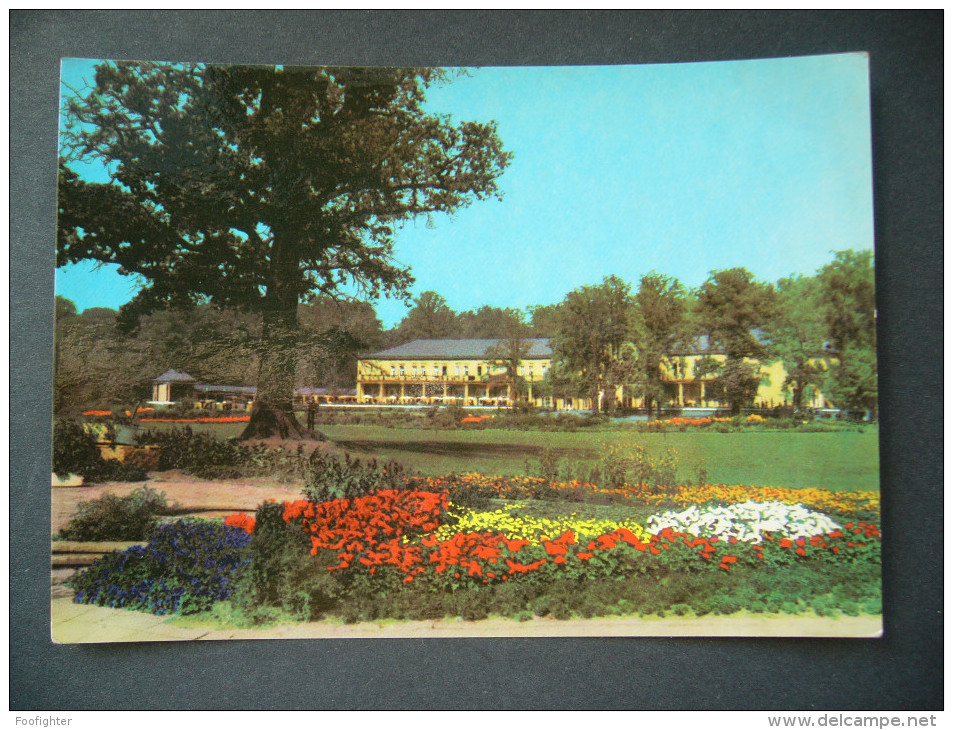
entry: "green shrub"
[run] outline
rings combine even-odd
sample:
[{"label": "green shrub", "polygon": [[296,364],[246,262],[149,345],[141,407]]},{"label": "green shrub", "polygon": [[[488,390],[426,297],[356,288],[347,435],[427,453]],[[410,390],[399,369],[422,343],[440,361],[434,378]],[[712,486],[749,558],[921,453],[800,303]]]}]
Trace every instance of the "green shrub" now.
[{"label": "green shrub", "polygon": [[146,487],[140,487],[125,497],[108,494],[96,499],[80,503],[77,514],[66,527],[60,530],[59,537],[66,540],[81,541],[141,541],[148,538],[156,524],[158,517],[171,514],[174,509],[167,504],[165,494]]},{"label": "green shrub", "polygon": [[232,601],[236,609],[252,623],[259,624],[274,621],[277,615],[289,615],[304,621],[317,619],[334,606],[344,590],[337,577],[326,569],[338,561],[332,551],[323,551],[312,557],[310,540],[299,524],[288,524],[283,519],[283,505],[279,503],[267,503],[260,506],[256,514],[256,527],[249,544],[250,564],[238,579]]},{"label": "green shrub", "polygon": [[294,452],[279,448],[269,448],[263,445],[245,446],[234,439],[224,440],[206,432],[194,432],[188,425],[181,429],[175,428],[168,431],[148,431],[137,433],[136,442],[140,445],[150,444],[161,446],[159,462],[160,470],[181,470],[204,479],[231,479],[258,476],[272,476],[291,479],[303,477],[306,466],[303,447],[299,446]]},{"label": "green shrub", "polygon": [[89,433],[77,421],[56,421],[53,437],[53,472],[62,478],[71,473],[81,475],[87,483],[93,483],[111,481],[143,481],[146,477],[146,473],[142,468],[117,461],[103,459],[97,446],[95,437]]},{"label": "green shrub", "polygon": [[405,488],[406,478],[404,467],[396,461],[389,461],[379,468],[375,459],[365,462],[346,454],[340,457],[315,451],[311,455],[306,468],[304,493],[310,501],[318,503],[339,499],[360,497],[384,489],[398,490]]}]

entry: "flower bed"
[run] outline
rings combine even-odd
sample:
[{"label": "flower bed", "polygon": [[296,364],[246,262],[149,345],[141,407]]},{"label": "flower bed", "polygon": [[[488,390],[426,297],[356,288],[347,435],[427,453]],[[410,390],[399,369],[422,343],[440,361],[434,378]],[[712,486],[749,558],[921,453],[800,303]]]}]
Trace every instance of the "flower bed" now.
[{"label": "flower bed", "polygon": [[107,555],[69,580],[75,591],[74,602],[94,605],[142,610],[161,615],[172,613],[191,613],[207,610],[217,601],[225,600],[231,595],[234,575],[249,562],[248,551],[250,536],[244,530],[214,522],[195,520],[182,520],[161,526],[145,547],[137,546]]},{"label": "flower bed", "polygon": [[75,583],[78,601],[145,609],[160,613],[201,610],[226,597],[250,622],[271,620],[281,615],[310,621],[331,613],[349,620],[457,615],[475,619],[493,612],[505,615],[603,615],[617,611],[731,612],[741,609],[798,612],[812,608],[821,613],[879,611],[880,530],[872,521],[844,521],[842,526],[800,505],[745,503],[656,515],[648,521],[651,531],[630,521],[528,518],[512,514],[520,505],[485,511],[451,509],[446,490],[383,489],[369,495],[317,503],[306,500],[261,505],[256,516],[235,514],[201,533],[188,522],[145,547],[113,554]]},{"label": "flower bed", "polygon": [[646,524],[651,532],[658,533],[665,529],[673,529],[693,535],[726,539],[734,538],[738,541],[760,543],[766,534],[789,538],[809,538],[834,532],[842,528],[825,514],[808,510],[801,504],[792,505],[779,502],[763,503],[748,501],[743,503],[721,506],[711,506],[705,509],[693,506],[682,512],[668,512],[650,517]]},{"label": "flower bed", "polygon": [[[706,563],[728,571],[738,561],[753,565],[769,557],[774,564],[782,564],[794,558],[821,557],[825,558],[870,549],[881,539],[876,526],[865,524],[856,530],[863,538],[854,538],[855,530],[804,535],[791,539],[782,531],[779,535],[758,533],[765,543],[753,545],[733,535],[723,538],[676,530],[669,526],[660,527],[657,534],[640,535],[623,526],[597,536],[582,548],[576,532],[569,528],[554,538],[514,539],[501,531],[457,531],[451,536],[447,529],[437,530],[438,522],[447,505],[445,493],[386,491],[364,498],[315,504],[303,501],[285,504],[283,519],[288,523],[297,523],[310,536],[312,556],[326,550],[334,552],[337,563],[327,567],[328,571],[366,570],[372,576],[382,568],[397,572],[405,584],[427,574],[432,578],[446,574],[457,580],[476,579],[485,583],[542,569],[559,571],[563,565],[576,566],[580,576],[592,570],[588,567],[578,570],[579,563],[598,565],[597,574],[622,576],[662,568],[703,569]],[[819,517],[802,509],[820,530],[826,523]],[[409,539],[415,533],[430,533],[418,540]],[[801,514],[797,509],[787,511],[793,517]],[[777,505],[767,508],[767,512],[778,511]],[[802,525],[809,524],[802,515]]]},{"label": "flower bed", "polygon": [[632,500],[650,506],[679,508],[710,503],[779,502],[792,505],[797,504],[824,512],[848,513],[858,511],[880,511],[879,493],[875,491],[847,491],[835,492],[818,488],[793,489],[780,487],[714,484],[665,486],[629,485],[616,489],[607,488],[581,481],[551,483],[542,478],[485,476],[477,473],[466,473],[449,477],[429,477],[415,481],[417,487],[435,491],[480,492],[498,499],[562,498],[578,495],[602,495],[623,500]]},{"label": "flower bed", "polygon": [[517,502],[492,511],[460,510],[455,524],[442,526],[436,533],[439,539],[448,539],[458,532],[482,532],[501,533],[511,539],[521,539],[533,541],[551,539],[570,530],[580,539],[590,539],[623,527],[642,537],[647,537],[648,533],[643,526],[632,520],[612,521],[614,520],[580,519],[573,514],[566,517],[549,519],[529,517],[512,513],[524,508],[525,504]]}]

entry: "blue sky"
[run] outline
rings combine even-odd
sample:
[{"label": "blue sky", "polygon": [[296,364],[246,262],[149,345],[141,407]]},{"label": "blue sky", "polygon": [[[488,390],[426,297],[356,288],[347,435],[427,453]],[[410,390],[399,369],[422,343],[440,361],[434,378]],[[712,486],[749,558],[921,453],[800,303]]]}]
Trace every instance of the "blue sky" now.
[{"label": "blue sky", "polygon": [[[711,270],[743,266],[767,282],[795,273],[811,274],[830,260],[832,250],[873,248],[873,228],[868,70],[864,53],[770,60],[630,66],[480,68],[428,93],[429,107],[460,120],[496,120],[504,146],[515,155],[499,182],[505,199],[477,202],[453,215],[406,223],[397,237],[396,255],[416,276],[413,294],[435,289],[457,312],[486,305],[518,307],[559,302],[570,290],[615,274],[637,286],[640,276],[652,270],[674,276],[691,288],[701,285]],[[117,307],[134,296],[136,284],[108,269],[77,265],[57,270],[56,291],[84,308],[96,306]],[[92,78],[92,61],[66,60],[62,78],[75,87]],[[382,300],[376,307],[385,326],[393,326],[408,311],[401,302]],[[88,179],[103,179],[101,170],[76,168]]]}]

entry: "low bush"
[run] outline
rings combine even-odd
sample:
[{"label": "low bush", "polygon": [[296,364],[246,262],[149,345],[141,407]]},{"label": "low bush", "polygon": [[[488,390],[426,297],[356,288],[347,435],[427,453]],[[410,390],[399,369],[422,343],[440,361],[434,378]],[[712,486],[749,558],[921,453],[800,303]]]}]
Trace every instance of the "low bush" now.
[{"label": "low bush", "polygon": [[132,464],[125,464],[116,460],[103,459],[97,446],[95,437],[86,431],[81,424],[73,421],[60,420],[55,423],[53,437],[53,472],[62,478],[71,473],[81,475],[87,483],[94,483],[110,481],[143,481],[146,477],[146,472],[142,468]]},{"label": "low bush", "polygon": [[136,439],[138,445],[157,445],[161,447],[159,461],[160,470],[178,469],[205,479],[231,479],[256,476],[271,476],[288,479],[301,478],[305,471],[307,462],[301,445],[294,452],[279,448],[269,448],[263,445],[246,446],[233,439],[221,439],[208,432],[195,432],[188,426],[162,431],[146,431],[138,433]]},{"label": "low bush", "polygon": [[308,461],[305,471],[305,486],[303,491],[310,501],[317,503],[338,499],[359,497],[384,489],[398,490],[404,488],[407,476],[402,465],[395,461],[389,461],[379,467],[376,460],[362,461],[347,454],[342,457],[324,454],[315,450]]},{"label": "low bush", "polygon": [[94,605],[141,610],[160,615],[175,613],[188,614],[210,610],[215,602],[228,599],[231,595],[235,578],[248,565],[250,536],[241,529],[210,521],[183,520],[159,526],[145,547],[138,546],[119,552],[108,554],[70,579],[69,584],[75,591],[74,602]]},{"label": "low bush", "polygon": [[68,525],[60,530],[59,537],[64,540],[83,541],[141,541],[148,538],[156,524],[158,517],[171,514],[174,509],[167,504],[165,494],[143,486],[124,497],[110,494],[79,504],[77,514]]},{"label": "low bush", "polygon": [[342,592],[339,575],[330,573],[327,568],[338,561],[331,552],[323,550],[321,556],[312,556],[310,552],[311,544],[307,533],[302,530],[300,523],[288,523],[283,518],[285,505],[277,503],[266,503],[259,507],[255,519],[255,531],[250,537],[248,548],[250,564],[238,579],[232,604],[252,624],[268,623],[279,615],[286,615],[301,620],[319,619],[324,611],[335,605]]}]

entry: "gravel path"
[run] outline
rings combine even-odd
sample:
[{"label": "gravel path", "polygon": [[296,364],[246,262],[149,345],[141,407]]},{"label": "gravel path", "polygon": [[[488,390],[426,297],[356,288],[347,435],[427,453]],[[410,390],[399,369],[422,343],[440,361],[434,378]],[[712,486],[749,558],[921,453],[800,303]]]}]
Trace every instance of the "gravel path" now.
[{"label": "gravel path", "polygon": [[57,487],[52,489],[51,506],[51,524],[52,534],[56,534],[76,514],[80,502],[92,500],[108,493],[123,496],[142,486],[148,486],[156,491],[165,493],[168,502],[190,512],[218,512],[206,516],[215,516],[240,511],[253,511],[262,503],[270,499],[281,501],[299,499],[303,497],[300,486],[276,483],[272,480],[262,479],[232,480],[200,480],[188,475],[172,472],[164,472],[145,482],[127,483],[110,483],[79,487]]}]

